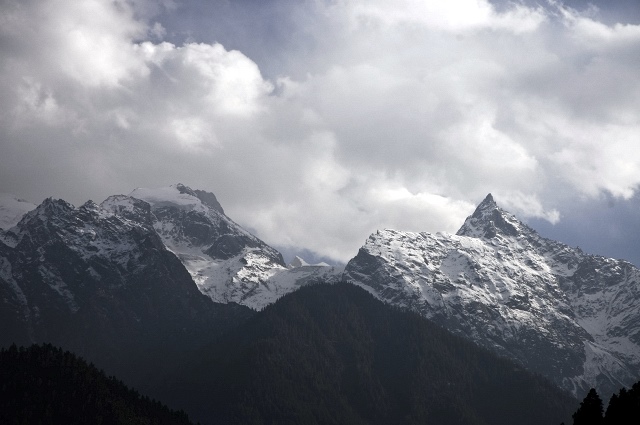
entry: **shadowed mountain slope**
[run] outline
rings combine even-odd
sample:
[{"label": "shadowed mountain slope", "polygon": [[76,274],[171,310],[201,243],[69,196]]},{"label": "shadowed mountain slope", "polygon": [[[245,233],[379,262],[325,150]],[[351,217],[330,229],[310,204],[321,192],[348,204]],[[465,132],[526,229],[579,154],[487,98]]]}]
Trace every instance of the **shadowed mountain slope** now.
[{"label": "shadowed mountain slope", "polygon": [[155,373],[155,365],[213,338],[228,327],[249,317],[252,313],[249,309],[233,304],[217,304],[200,292],[180,260],[166,248],[152,226],[150,207],[146,202],[127,198],[128,210],[121,215],[110,212],[90,201],[77,208],[61,200],[48,199],[24,216],[18,224],[0,235],[0,345],[41,343],[46,342],[73,351],[131,383],[144,383],[147,375]]},{"label": "shadowed mountain slope", "polygon": [[509,361],[498,358],[473,344],[455,336],[413,313],[399,311],[378,301],[361,289],[347,284],[307,286],[282,298],[200,353],[177,373],[179,377],[164,391],[175,396],[175,404],[185,408],[191,416],[205,423],[276,424],[417,424],[432,423],[469,425],[532,424],[557,424],[569,417],[577,402],[545,380],[535,377]]}]

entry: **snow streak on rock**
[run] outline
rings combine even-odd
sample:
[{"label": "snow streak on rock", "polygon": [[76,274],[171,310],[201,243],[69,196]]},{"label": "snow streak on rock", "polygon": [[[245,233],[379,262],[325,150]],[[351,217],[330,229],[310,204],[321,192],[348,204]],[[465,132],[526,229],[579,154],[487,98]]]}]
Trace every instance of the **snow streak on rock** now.
[{"label": "snow streak on rock", "polygon": [[466,221],[456,235],[417,233],[383,230],[371,235],[356,257],[347,264],[344,278],[366,289],[380,299],[415,311],[501,355],[515,359],[531,370],[542,374],[575,394],[580,394],[594,385],[605,393],[617,391],[621,386],[635,382],[640,374],[640,271],[627,262],[589,255],[560,243],[543,238],[512,215],[500,209],[490,194]]},{"label": "snow streak on rock", "polygon": [[195,191],[181,184],[158,189],[136,189],[129,196],[147,201],[151,206],[154,227],[168,249],[175,253],[183,263],[202,292],[215,301],[225,303],[234,302],[256,309],[261,309],[279,298],[303,285],[315,282],[338,280],[342,270],[331,267],[309,266],[287,269],[280,253],[247,231],[227,217],[214,195],[203,191]]}]

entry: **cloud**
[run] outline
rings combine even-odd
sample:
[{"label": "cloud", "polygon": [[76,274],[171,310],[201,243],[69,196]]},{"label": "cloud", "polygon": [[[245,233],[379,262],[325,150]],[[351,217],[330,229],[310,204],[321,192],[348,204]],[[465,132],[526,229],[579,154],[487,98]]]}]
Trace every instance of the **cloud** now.
[{"label": "cloud", "polygon": [[[640,26],[603,24],[592,11],[579,12],[552,1],[544,6],[514,3],[498,8],[484,0],[440,2],[406,1],[395,3],[371,1],[302,2],[294,6],[274,0],[260,6],[261,18],[277,15],[280,33],[266,24],[238,29],[231,47],[193,38],[216,26],[196,28],[187,42],[162,40],[175,32],[170,18],[187,6],[179,2],[88,0],[80,3],[55,0],[5,2],[0,19],[0,190],[36,200],[53,195],[78,203],[143,186],[160,186],[180,182],[216,193],[229,215],[269,242],[292,250],[305,248],[346,262],[371,232],[384,227],[421,231],[455,231],[489,191],[505,206],[522,216],[557,222],[568,200],[608,193],[623,200],[633,197],[640,181],[640,149],[636,147],[640,128],[640,79],[637,75]],[[210,7],[227,30],[255,21],[220,3],[202,4],[197,13]]]},{"label": "cloud", "polygon": [[351,23],[355,26],[372,26],[381,25],[386,29],[397,26],[416,26],[452,32],[481,29],[496,29],[513,31],[517,33],[535,30],[546,18],[542,9],[525,7],[514,3],[509,9],[502,13],[498,13],[492,4],[486,1],[478,0],[454,0],[446,2],[428,2],[417,0],[402,0],[392,3],[381,0],[373,1],[351,0],[345,0],[334,6],[338,15],[346,13],[351,17]]},{"label": "cloud", "polygon": [[[51,1],[13,3],[3,19],[11,24],[3,27],[4,64],[0,84],[4,96],[2,117],[3,181],[20,186],[18,180],[28,173],[38,174],[52,185],[43,189],[58,192],[53,186],[70,185],[66,192],[86,193],[89,187],[117,187],[125,181],[137,181],[140,174],[161,168],[178,168],[167,175],[181,175],[179,168],[188,165],[172,163],[173,156],[209,155],[228,139],[217,135],[249,119],[261,109],[261,99],[272,91],[271,84],[263,80],[255,63],[237,51],[228,51],[218,44],[211,45],[193,43],[178,47],[168,43],[136,42],[149,29],[135,19],[132,8],[125,2],[88,1],[81,4]],[[158,177],[157,171],[149,176]]]},{"label": "cloud", "polygon": [[107,2],[96,0],[77,2],[51,1],[41,2],[29,0],[6,2],[2,20],[3,54],[10,52],[8,66],[13,72],[20,71],[48,84],[60,84],[66,77],[83,86],[113,86],[124,80],[145,72],[145,67],[133,50],[131,39],[144,36],[146,29],[141,23],[133,19],[133,11],[126,1]]}]

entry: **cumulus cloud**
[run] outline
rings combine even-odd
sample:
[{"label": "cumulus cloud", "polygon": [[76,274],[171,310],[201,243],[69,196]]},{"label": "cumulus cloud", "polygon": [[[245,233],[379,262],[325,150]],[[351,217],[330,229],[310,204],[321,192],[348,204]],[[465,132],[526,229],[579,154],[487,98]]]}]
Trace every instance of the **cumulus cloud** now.
[{"label": "cumulus cloud", "polygon": [[[60,2],[15,2],[3,19],[12,25],[3,26],[3,45],[7,45],[1,81],[4,107],[2,136],[4,181],[16,183],[20,175],[27,173],[42,174],[43,184],[50,180],[51,185],[68,184],[78,193],[89,193],[82,186],[89,179],[94,187],[104,185],[110,187],[144,173],[144,169],[174,168],[189,165],[171,163],[171,154],[186,155],[202,151],[209,154],[223,143],[217,133],[227,131],[230,122],[240,125],[261,110],[261,99],[272,90],[271,84],[263,80],[255,63],[239,52],[225,50],[224,46],[192,43],[180,47],[167,43],[135,42],[148,28],[134,18],[133,10],[126,2],[109,2],[96,0],[78,3]],[[123,170],[135,163],[138,169],[129,171]],[[148,160],[160,161],[155,164],[146,164]],[[23,28],[30,28],[28,34],[23,34]],[[122,177],[109,180],[124,171]],[[54,193],[62,190],[48,187]]]},{"label": "cumulus cloud", "polygon": [[220,43],[191,39],[180,42],[162,40],[173,33],[171,15],[185,5],[176,0],[4,1],[0,18],[0,190],[36,200],[52,195],[78,203],[143,186],[160,186],[179,182],[215,192],[230,216],[258,233],[267,242],[293,250],[304,248],[345,262],[373,231],[385,227],[419,231],[456,231],[477,202],[492,191],[500,203],[521,216],[558,222],[564,202],[579,197],[597,198],[603,192],[622,199],[632,198],[640,182],[640,130],[639,25],[600,23],[593,11],[579,12],[554,1],[541,6],[514,2],[498,8],[486,0],[426,1],[405,0],[398,2],[352,0],[305,2],[290,7],[274,0],[269,3],[299,44],[245,30],[244,43],[265,46],[258,59]]}]

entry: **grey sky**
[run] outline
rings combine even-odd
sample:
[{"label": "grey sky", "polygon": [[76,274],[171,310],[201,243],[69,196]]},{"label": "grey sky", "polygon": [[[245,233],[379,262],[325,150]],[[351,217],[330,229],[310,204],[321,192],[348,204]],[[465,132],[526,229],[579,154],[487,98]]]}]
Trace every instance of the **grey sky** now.
[{"label": "grey sky", "polygon": [[638,227],[640,168],[640,9],[636,1],[582,2],[522,2],[383,0],[298,1],[94,0],[73,3],[60,0],[0,0],[0,192],[10,192],[36,202],[49,195],[78,204],[141,187],[157,187],[179,182],[215,193],[230,216],[288,254],[299,251],[343,261],[354,255],[369,234],[379,228],[454,232],[489,191],[499,204],[537,227],[544,235],[578,245],[590,252],[626,258],[640,265],[640,252],[633,235]]}]

